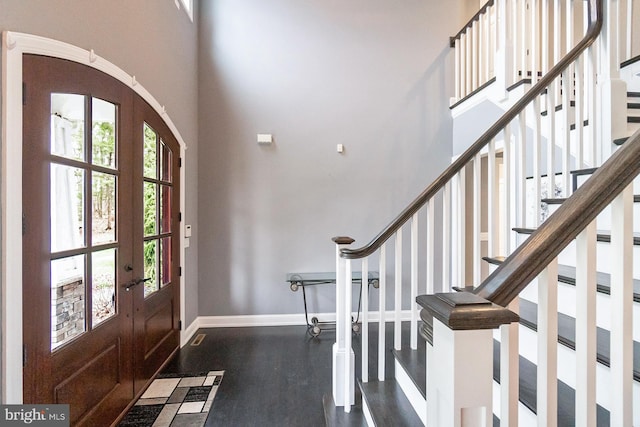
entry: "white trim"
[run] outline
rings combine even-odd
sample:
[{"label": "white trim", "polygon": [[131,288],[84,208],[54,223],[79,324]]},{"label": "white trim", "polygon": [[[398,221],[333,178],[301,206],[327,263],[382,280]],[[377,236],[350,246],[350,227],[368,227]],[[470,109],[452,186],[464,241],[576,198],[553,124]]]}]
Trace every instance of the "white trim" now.
[{"label": "white trim", "polygon": [[[23,387],[22,376],[22,232],[22,104],[22,54],[38,54],[68,60],[89,66],[110,75],[129,87],[146,101],[160,115],[180,144],[181,158],[185,161],[186,144],[164,108],[136,79],[105,59],[95,54],[93,50],[88,51],[69,44],[34,35],[5,31],[3,35],[2,54],[2,164],[1,176],[2,226],[1,269],[2,293],[2,402],[6,404],[22,404]],[[185,213],[185,190],[186,164],[180,170],[181,188],[180,210]],[[184,281],[186,272],[184,267],[180,283],[181,304],[180,309],[182,323],[185,324],[185,302]],[[180,264],[185,267],[184,233],[180,245]],[[182,342],[188,331],[181,331]]]},{"label": "white trim", "polygon": [[[226,316],[200,316],[190,325],[188,329],[210,328],[231,327],[247,327],[270,326],[293,326],[306,325],[304,314],[271,314],[269,315],[248,315]],[[322,322],[335,322],[336,315],[335,311],[330,313],[308,313],[309,319],[316,317]],[[402,310],[401,315],[401,321],[411,321],[411,310]],[[369,312],[369,323],[377,323],[379,318],[379,312]],[[385,320],[390,322],[395,320],[395,311],[385,311]],[[352,313],[355,319],[356,313]]]}]

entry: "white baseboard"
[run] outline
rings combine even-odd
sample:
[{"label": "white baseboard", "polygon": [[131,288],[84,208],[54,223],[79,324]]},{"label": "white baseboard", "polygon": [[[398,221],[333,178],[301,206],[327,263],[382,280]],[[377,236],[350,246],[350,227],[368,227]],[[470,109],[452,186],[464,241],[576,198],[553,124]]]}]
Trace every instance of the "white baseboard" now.
[{"label": "white baseboard", "polygon": [[[183,346],[188,342],[198,329],[203,328],[246,327],[271,326],[301,326],[307,324],[303,313],[297,314],[246,315],[228,316],[199,316],[190,324],[182,334],[181,339],[181,345]],[[335,313],[309,313],[308,318],[316,317],[322,322],[335,322],[336,317]],[[409,310],[403,310],[401,313],[401,321],[408,321],[412,318]],[[369,312],[369,323],[377,322],[379,318],[379,312]],[[391,321],[395,320],[395,313],[388,310],[385,314],[385,321]],[[357,313],[353,313],[354,318]],[[359,316],[361,321],[362,315]]]}]

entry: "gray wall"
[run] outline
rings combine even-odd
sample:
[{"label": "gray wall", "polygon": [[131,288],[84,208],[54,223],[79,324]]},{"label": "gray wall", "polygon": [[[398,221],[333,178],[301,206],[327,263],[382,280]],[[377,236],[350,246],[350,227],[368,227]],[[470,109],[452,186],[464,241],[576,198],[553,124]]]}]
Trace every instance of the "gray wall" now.
[{"label": "gray wall", "polygon": [[[176,8],[174,1],[170,0],[0,0],[0,30],[8,30],[39,35],[66,42],[87,49],[94,49],[95,53],[105,58],[136,78],[166,109],[188,146],[186,162],[188,166],[186,184],[187,188],[185,220],[197,229],[197,159],[198,155],[197,98],[197,23],[192,23],[184,12]],[[196,235],[187,251],[186,272],[187,294],[187,324],[197,317],[197,280],[198,260]]]},{"label": "gray wall", "polygon": [[[214,0],[201,2],[199,68],[199,230],[199,315],[229,315],[299,313],[302,308],[300,293],[291,293],[284,279],[287,272],[335,271],[333,236],[346,234],[356,239],[356,245],[364,244],[382,229],[450,162],[452,129],[448,100],[452,93],[453,56],[448,46],[449,39],[469,17],[470,1],[407,0],[400,2],[377,0],[307,0]],[[318,287],[309,295],[310,310],[333,311],[333,289]],[[256,133],[273,133],[275,142],[270,146],[258,146]],[[345,145],[344,155],[336,153],[336,143]]]}]

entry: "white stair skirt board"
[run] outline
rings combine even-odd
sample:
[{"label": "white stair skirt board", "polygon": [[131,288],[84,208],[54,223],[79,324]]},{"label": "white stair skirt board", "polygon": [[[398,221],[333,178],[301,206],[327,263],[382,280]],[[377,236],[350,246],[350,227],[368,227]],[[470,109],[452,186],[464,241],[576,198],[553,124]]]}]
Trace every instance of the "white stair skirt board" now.
[{"label": "white stair skirt board", "polygon": [[423,424],[426,425],[426,414],[427,412],[426,401],[422,394],[413,381],[404,369],[401,363],[400,364],[396,358],[395,363],[395,378],[400,387],[408,399],[417,415],[419,416]]},{"label": "white stair skirt board", "polygon": [[366,421],[368,426],[373,427],[376,425],[373,419],[370,408],[369,408],[365,398],[363,398],[362,401],[362,410]]},{"label": "white stair skirt board", "polygon": [[[199,316],[194,322],[198,328],[239,327],[266,326],[287,326],[306,325],[305,315],[302,312],[297,314],[279,314],[257,315],[216,316]],[[336,313],[308,313],[309,319],[316,317],[322,322],[335,322]],[[401,315],[401,321],[411,321],[411,312],[408,310],[402,310]],[[379,317],[379,312],[369,312],[369,323],[374,323],[378,321]],[[392,311],[385,311],[385,321],[390,322],[395,319],[395,313]],[[355,318],[356,314],[354,311],[351,315]]]},{"label": "white stair skirt board", "polygon": [[[575,302],[576,298],[574,286],[559,281],[558,286],[558,311],[574,318],[576,317],[576,311]],[[610,296],[598,291],[596,299],[596,323],[598,327],[607,330],[611,330],[611,301]],[[537,303],[537,283],[535,279],[520,295],[520,297],[530,302]],[[634,324],[640,324],[640,303],[633,303],[633,314]],[[640,328],[634,328],[633,335],[634,341],[640,342]]]},{"label": "white stair skirt board", "polygon": [[[562,344],[558,343],[558,379],[572,388],[576,388],[576,362],[575,351]],[[598,386],[596,388],[596,400],[599,405],[609,410],[611,406],[611,399],[616,398],[616,394],[611,389],[610,368],[598,362],[596,369],[596,381]],[[520,325],[519,331],[520,335],[519,348],[520,356],[537,365],[537,344],[536,332],[525,326]],[[640,425],[640,383],[633,381],[633,402],[634,408],[639,408],[634,413],[634,420],[633,425]],[[494,331],[494,339],[500,341],[500,334]],[[494,405],[496,405],[496,401],[494,397]],[[498,413],[494,407],[494,413]]]},{"label": "white stair skirt board", "polygon": [[[537,427],[537,417],[535,413],[534,413],[521,402],[519,402],[518,407],[518,427]],[[493,412],[498,418],[500,415],[500,410],[501,406],[500,397],[500,385],[497,381],[493,381],[492,393],[493,397]]]}]

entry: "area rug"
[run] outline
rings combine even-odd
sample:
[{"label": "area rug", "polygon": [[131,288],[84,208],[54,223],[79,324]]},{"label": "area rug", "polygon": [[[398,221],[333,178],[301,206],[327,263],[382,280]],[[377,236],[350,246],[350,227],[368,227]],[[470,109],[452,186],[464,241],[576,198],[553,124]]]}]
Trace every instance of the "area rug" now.
[{"label": "area rug", "polygon": [[225,371],[211,371],[197,374],[162,374],[157,377],[123,419],[118,426],[127,427],[132,426],[141,427],[145,426],[154,427],[202,427],[205,422]]}]

